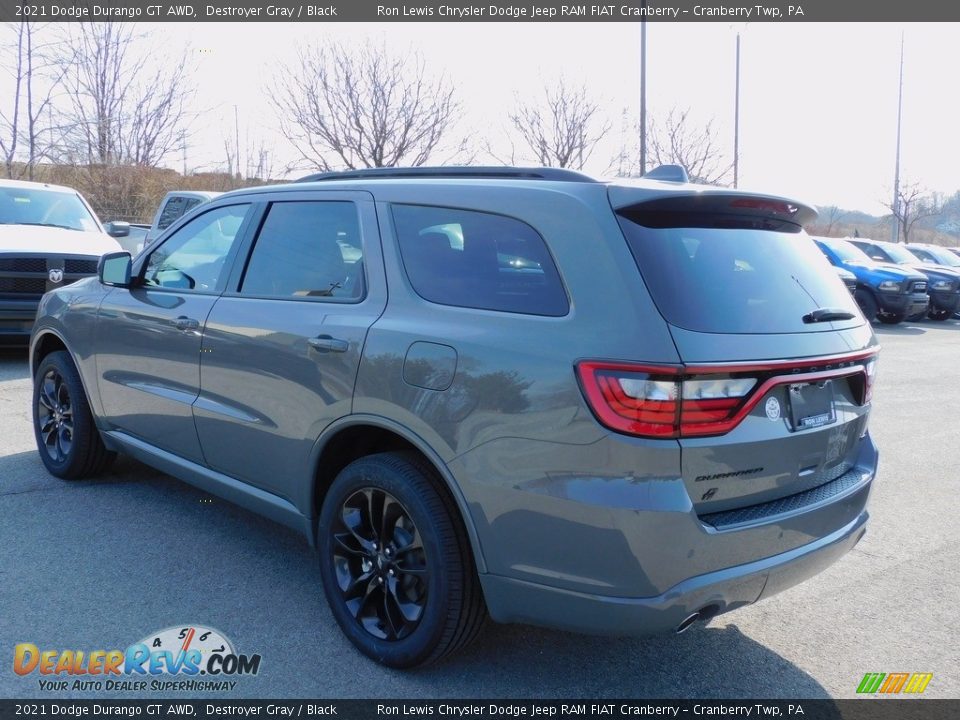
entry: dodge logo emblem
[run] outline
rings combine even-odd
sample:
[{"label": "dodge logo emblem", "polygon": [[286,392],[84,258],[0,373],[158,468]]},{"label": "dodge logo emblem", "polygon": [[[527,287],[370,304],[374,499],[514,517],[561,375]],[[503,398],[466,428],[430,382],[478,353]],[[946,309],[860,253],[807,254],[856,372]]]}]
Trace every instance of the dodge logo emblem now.
[{"label": "dodge logo emblem", "polygon": [[50,269],[48,274],[49,282],[56,284],[62,282],[63,278],[63,269]]}]

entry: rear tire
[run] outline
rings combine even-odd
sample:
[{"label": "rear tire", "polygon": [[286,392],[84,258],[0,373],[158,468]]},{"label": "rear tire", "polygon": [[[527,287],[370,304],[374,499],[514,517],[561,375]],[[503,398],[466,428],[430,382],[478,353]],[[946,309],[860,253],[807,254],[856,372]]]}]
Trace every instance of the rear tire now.
[{"label": "rear tire", "polygon": [[878,317],[878,306],[876,301],[870,292],[862,289],[858,289],[855,294],[855,299],[868,322],[871,322]]},{"label": "rear tire", "polygon": [[47,354],[41,361],[34,378],[33,403],[33,417],[35,437],[41,459],[48,471],[56,477],[71,480],[95,476],[105,472],[117,455],[107,450],[93,419],[79,374],[69,354],[63,350]]},{"label": "rear tire", "polygon": [[928,315],[929,318],[935,321],[944,321],[952,317],[953,313],[949,311],[945,311],[941,310],[937,311],[930,311]]},{"label": "rear tire", "polygon": [[410,668],[431,663],[467,645],[480,632],[487,614],[468,539],[453,502],[446,495],[434,470],[415,453],[384,453],[357,459],[340,472],[327,492],[318,521],[318,546],[324,591],[334,617],[349,640],[367,657],[393,668]]}]

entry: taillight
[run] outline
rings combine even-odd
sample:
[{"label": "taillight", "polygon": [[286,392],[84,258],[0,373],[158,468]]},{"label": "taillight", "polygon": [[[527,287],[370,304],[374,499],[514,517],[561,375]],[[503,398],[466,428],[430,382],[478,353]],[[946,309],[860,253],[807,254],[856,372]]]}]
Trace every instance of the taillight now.
[{"label": "taillight", "polygon": [[634,435],[663,438],[717,434],[726,432],[745,399],[756,384],[756,378],[740,377],[679,378],[681,368],[669,366],[657,367],[623,365],[597,362],[582,362],[577,367],[582,387],[592,410],[603,424],[612,429]]},{"label": "taillight", "polygon": [[769,390],[778,385],[847,377],[854,392],[866,404],[871,401],[876,372],[876,348],[846,356],[807,360],[732,364],[720,366],[639,365],[598,361],[583,361],[576,366],[578,378],[590,408],[601,423],[612,430],[636,436],[656,438],[698,437],[724,434],[735,428]]},{"label": "taillight", "polygon": [[871,402],[872,398],[873,388],[875,383],[877,371],[877,356],[867,360],[865,364],[865,381],[864,386],[863,405]]}]

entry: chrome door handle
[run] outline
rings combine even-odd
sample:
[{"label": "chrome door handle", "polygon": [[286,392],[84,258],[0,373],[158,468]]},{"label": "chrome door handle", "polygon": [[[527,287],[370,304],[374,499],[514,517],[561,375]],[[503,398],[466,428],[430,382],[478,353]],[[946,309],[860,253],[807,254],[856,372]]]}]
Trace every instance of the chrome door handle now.
[{"label": "chrome door handle", "polygon": [[177,329],[186,331],[187,330],[195,330],[199,328],[199,321],[185,316],[181,316],[175,319],[174,323]]},{"label": "chrome door handle", "polygon": [[349,342],[345,340],[334,338],[328,335],[322,335],[320,336],[308,339],[308,344],[315,349],[321,352],[346,352],[349,347]]}]

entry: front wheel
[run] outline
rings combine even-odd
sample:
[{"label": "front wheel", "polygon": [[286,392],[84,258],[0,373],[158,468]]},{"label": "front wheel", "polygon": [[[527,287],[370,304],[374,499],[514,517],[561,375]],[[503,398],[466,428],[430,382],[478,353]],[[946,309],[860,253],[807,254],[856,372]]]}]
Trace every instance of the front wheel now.
[{"label": "front wheel", "polygon": [[878,315],[878,319],[882,324],[893,325],[901,323],[905,319],[905,315],[902,313],[886,313]]},{"label": "front wheel", "polygon": [[390,667],[407,668],[430,663],[468,644],[482,628],[486,612],[467,537],[452,502],[442,492],[439,478],[419,456],[405,453],[383,453],[355,460],[337,475],[324,500],[318,523],[318,542],[323,588],[334,617],[346,635],[363,654]]},{"label": "front wheel", "polygon": [[859,306],[865,318],[870,322],[877,318],[878,310],[878,305],[871,293],[863,289],[858,289],[855,294],[855,299]]},{"label": "front wheel", "polygon": [[928,314],[929,318],[935,321],[945,321],[953,316],[953,313],[950,311],[938,310],[931,310]]},{"label": "front wheel", "polygon": [[64,479],[78,479],[94,476],[103,472],[116,455],[107,451],[94,422],[79,375],[69,354],[63,350],[48,354],[42,359],[34,378],[33,413],[35,436],[41,460],[51,474]]}]

